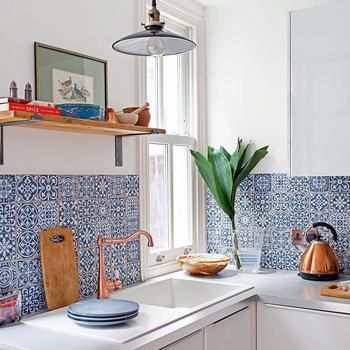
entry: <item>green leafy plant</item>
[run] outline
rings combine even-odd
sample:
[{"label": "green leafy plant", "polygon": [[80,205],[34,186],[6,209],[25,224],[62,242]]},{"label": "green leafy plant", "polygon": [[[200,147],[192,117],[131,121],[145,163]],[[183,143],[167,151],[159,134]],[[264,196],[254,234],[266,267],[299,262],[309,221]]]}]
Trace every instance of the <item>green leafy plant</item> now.
[{"label": "green leafy plant", "polygon": [[268,153],[268,145],[255,151],[252,156],[248,156],[248,151],[251,146],[251,142],[245,144],[242,139],[238,138],[236,149],[232,155],[223,147],[218,150],[208,146],[208,151],[207,158],[198,151],[190,150],[200,173],[220,208],[228,215],[232,223],[234,250],[234,255],[237,268],[241,269],[241,264],[238,252],[239,250],[238,239],[235,230],[235,200],[238,187],[242,182],[252,171],[256,166]]}]

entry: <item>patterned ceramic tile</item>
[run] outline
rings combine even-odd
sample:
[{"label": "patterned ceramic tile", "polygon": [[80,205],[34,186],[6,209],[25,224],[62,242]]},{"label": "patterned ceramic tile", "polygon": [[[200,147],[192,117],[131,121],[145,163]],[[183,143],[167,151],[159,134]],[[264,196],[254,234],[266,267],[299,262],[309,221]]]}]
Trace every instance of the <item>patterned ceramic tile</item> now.
[{"label": "patterned ceramic tile", "polygon": [[52,201],[57,199],[58,197],[58,180],[57,176],[53,176],[49,175],[51,176],[39,176],[38,181],[38,197],[40,201]]},{"label": "patterned ceramic tile", "polygon": [[310,177],[309,181],[310,191],[313,192],[328,192],[329,190],[329,179],[328,177],[324,177],[319,176],[315,177]]},{"label": "patterned ceramic tile", "polygon": [[240,185],[239,188],[240,191],[245,192],[253,191],[253,177],[252,175],[248,175],[250,176],[246,177]]},{"label": "patterned ceramic tile", "polygon": [[5,233],[12,233],[15,231],[16,225],[16,212],[15,205],[11,204],[0,204],[0,232]]},{"label": "patterned ceramic tile", "polygon": [[94,198],[95,196],[95,180],[94,176],[79,176],[79,198],[83,199],[88,198]]},{"label": "patterned ceramic tile", "polygon": [[96,294],[97,280],[97,273],[96,272],[94,273],[81,274],[80,277],[80,296],[82,299],[90,297]]},{"label": "patterned ceramic tile", "polygon": [[59,203],[59,219],[60,225],[62,225],[66,227],[69,227],[76,226],[78,222],[78,206],[76,201],[64,201]]},{"label": "patterned ceramic tile", "polygon": [[347,212],[350,208],[350,193],[331,193],[330,200],[330,208],[333,212],[342,213]]},{"label": "patterned ceramic tile", "polygon": [[95,200],[90,199],[86,199],[84,200],[78,201],[78,219],[80,223],[85,224],[93,224],[95,221],[95,211],[96,213],[95,207],[96,205]]},{"label": "patterned ceramic tile", "polygon": [[14,233],[7,233],[5,232],[1,233],[0,231],[0,262],[5,261],[10,261],[14,259],[15,259],[16,253],[16,241]]},{"label": "patterned ceramic tile", "polygon": [[126,247],[127,255],[127,260],[128,262],[132,262],[139,261],[141,252],[139,251],[141,250],[140,245],[140,241],[141,240],[137,239],[127,243]]},{"label": "patterned ceramic tile", "polygon": [[127,285],[138,283],[141,281],[140,263],[138,262],[134,262],[136,263],[131,263],[127,264]]},{"label": "patterned ceramic tile", "polygon": [[35,259],[31,260],[19,260],[18,263],[18,288],[22,288],[29,285],[35,285],[40,284],[38,283],[42,281],[42,275],[40,261],[39,259]]},{"label": "patterned ceramic tile", "polygon": [[77,198],[78,198],[78,189],[79,191],[78,177],[76,176],[60,176],[59,179],[59,199],[62,200],[73,200]]},{"label": "patterned ceramic tile", "polygon": [[[240,188],[236,200],[236,229],[247,229],[252,226],[260,227],[266,229],[265,240],[261,260],[261,266],[268,268],[286,269],[296,270],[300,254],[290,243],[289,233],[292,228],[308,228],[312,222],[328,222],[335,227],[339,235],[339,242],[331,242],[341,263],[342,271],[350,274],[350,177],[294,177],[290,178],[285,174],[259,174],[250,176],[246,188]],[[212,196],[208,193],[207,200],[207,216],[208,248],[209,252],[232,252],[231,243],[227,237],[226,233],[230,228],[229,220],[215,202]],[[249,235],[242,234],[240,243],[245,246],[249,246]],[[327,230],[320,230],[323,236]]]},{"label": "patterned ceramic tile", "polygon": [[111,180],[110,176],[95,176],[95,194],[96,198],[105,198],[110,196],[111,190]]},{"label": "patterned ceramic tile", "polygon": [[111,196],[113,197],[117,197],[126,195],[126,177],[124,176],[113,176],[111,180]]},{"label": "patterned ceramic tile", "polygon": [[59,205],[55,202],[41,202],[38,204],[39,220],[38,225],[40,229],[50,228],[58,226],[59,222]]},{"label": "patterned ceramic tile", "polygon": [[271,191],[272,185],[272,175],[270,174],[259,174],[255,176],[254,181],[255,191],[258,192],[267,192]]},{"label": "patterned ceramic tile", "polygon": [[335,192],[349,192],[350,190],[350,177],[348,176],[337,176],[333,177],[330,177],[330,191]]},{"label": "patterned ceramic tile", "polygon": [[13,262],[4,262],[0,263],[0,295],[5,294],[13,290],[17,287],[17,274],[16,263],[12,261]]},{"label": "patterned ceramic tile", "polygon": [[19,231],[17,238],[17,253],[20,258],[28,259],[29,258],[35,257],[39,255],[39,241],[38,232],[34,230],[25,230],[23,231]]},{"label": "patterned ceramic tile", "polygon": [[39,213],[38,209],[36,205],[31,203],[27,203],[29,204],[21,204],[18,206],[17,217],[17,223],[20,228],[25,230],[29,229],[33,229],[37,227]]},{"label": "patterned ceramic tile", "polygon": [[[139,228],[139,182],[137,176],[79,176],[65,175],[61,176],[49,175],[0,175],[0,296],[18,289],[23,294],[22,315],[28,315],[46,308],[39,254],[39,231],[44,228],[58,226],[67,226],[72,228],[78,269],[80,274],[80,293],[82,298],[89,297],[96,293],[97,273],[97,235],[112,236],[123,237]],[[125,245],[118,245],[105,248],[106,256],[106,271],[112,277],[112,269],[117,269],[124,285],[132,284],[140,281],[140,241],[136,240]]]},{"label": "patterned ceramic tile", "polygon": [[91,272],[93,272],[97,270],[97,259],[98,253],[97,248],[91,248],[89,249],[79,250],[78,253],[78,270],[80,274]]},{"label": "patterned ceramic tile", "polygon": [[139,177],[135,175],[130,175],[126,177],[126,181],[125,185],[126,195],[129,196],[138,196],[139,194]]},{"label": "patterned ceramic tile", "polygon": [[15,176],[11,175],[0,175],[0,203],[3,203],[14,202],[16,198],[16,197]]},{"label": "patterned ceramic tile", "polygon": [[17,186],[16,195],[17,201],[36,201],[38,198],[38,176],[25,175],[21,175],[16,177]]}]

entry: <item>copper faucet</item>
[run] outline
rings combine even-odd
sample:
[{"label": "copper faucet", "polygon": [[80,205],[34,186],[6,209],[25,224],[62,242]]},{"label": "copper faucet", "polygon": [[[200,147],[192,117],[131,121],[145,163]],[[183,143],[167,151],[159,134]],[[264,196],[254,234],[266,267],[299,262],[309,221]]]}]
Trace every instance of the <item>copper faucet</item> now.
[{"label": "copper faucet", "polygon": [[121,289],[122,285],[121,280],[117,279],[113,281],[107,281],[106,278],[105,271],[104,256],[103,249],[104,245],[108,245],[125,243],[135,238],[140,235],[146,236],[148,240],[148,247],[154,247],[153,239],[150,233],[145,231],[139,230],[132,234],[127,237],[123,238],[104,238],[101,233],[98,238],[99,260],[98,280],[97,293],[97,299],[108,299],[108,291],[115,291]]}]

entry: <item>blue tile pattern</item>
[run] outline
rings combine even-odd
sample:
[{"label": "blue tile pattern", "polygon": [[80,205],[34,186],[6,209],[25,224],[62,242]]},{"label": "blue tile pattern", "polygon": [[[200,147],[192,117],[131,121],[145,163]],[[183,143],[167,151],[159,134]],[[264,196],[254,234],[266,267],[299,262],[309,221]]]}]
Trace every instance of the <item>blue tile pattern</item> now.
[{"label": "blue tile pattern", "polygon": [[[339,241],[331,243],[339,259],[342,273],[350,273],[350,177],[345,176],[325,177],[289,177],[285,174],[256,174],[248,177],[241,185],[237,193],[235,222],[239,235],[240,244],[247,247],[250,243],[249,235],[245,234],[245,230],[253,225],[265,229],[265,235],[261,263],[262,267],[286,270],[297,270],[300,254],[290,243],[289,233],[292,228],[307,228],[312,222],[323,221],[328,222],[335,227],[339,235]],[[232,257],[232,232],[229,219],[216,204],[212,196],[208,192],[207,201],[207,229],[208,251],[226,253]]]},{"label": "blue tile pattern", "polygon": [[[16,290],[21,291],[22,299],[22,316],[47,309],[46,305],[40,261],[39,234],[42,229],[59,226],[72,228],[80,281],[80,298],[90,297],[96,293],[97,273],[97,237],[101,233],[107,236],[123,237],[139,228],[139,176],[103,175],[99,176],[51,175],[25,175],[0,175],[0,296]],[[106,248],[106,271],[109,276],[113,276],[116,269],[124,285],[129,285],[139,282],[141,278],[140,267],[140,240],[136,239],[129,243]]]}]

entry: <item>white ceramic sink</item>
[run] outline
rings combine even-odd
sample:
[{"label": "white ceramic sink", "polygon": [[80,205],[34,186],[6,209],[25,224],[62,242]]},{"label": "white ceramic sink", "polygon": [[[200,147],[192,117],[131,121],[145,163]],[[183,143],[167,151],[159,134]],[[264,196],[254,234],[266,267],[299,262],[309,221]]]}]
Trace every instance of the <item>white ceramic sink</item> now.
[{"label": "white ceramic sink", "polygon": [[151,305],[175,309],[180,308],[184,308],[189,309],[208,306],[230,297],[238,294],[251,288],[251,286],[226,284],[209,281],[205,281],[175,278],[168,278],[161,280],[147,282],[135,287],[119,291],[111,296],[112,298],[133,300],[141,304]]},{"label": "white ceramic sink", "polygon": [[223,283],[212,280],[208,280],[183,277],[173,277],[165,276],[142,283],[139,285],[123,289],[114,293],[110,293],[109,297],[115,299],[124,299],[136,301],[140,304],[139,316],[122,325],[111,327],[100,327],[96,328],[86,327],[76,324],[66,316],[66,308],[61,309],[33,317],[27,320],[26,323],[33,326],[42,327],[76,335],[81,335],[121,343],[126,343],[148,333],[170,324],[181,319],[222,301],[229,298],[234,297],[253,288],[253,286]]}]

